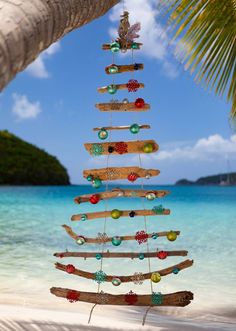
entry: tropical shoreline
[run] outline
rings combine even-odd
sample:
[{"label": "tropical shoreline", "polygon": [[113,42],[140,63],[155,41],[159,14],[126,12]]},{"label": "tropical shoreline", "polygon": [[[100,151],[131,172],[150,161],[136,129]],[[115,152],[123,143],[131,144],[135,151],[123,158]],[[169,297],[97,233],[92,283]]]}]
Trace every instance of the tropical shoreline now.
[{"label": "tropical shoreline", "polygon": [[119,331],[130,330],[181,331],[198,331],[206,329],[210,331],[231,331],[235,330],[236,324],[236,319],[231,318],[225,319],[215,316],[208,315],[190,318],[185,316],[171,315],[167,315],[160,312],[152,312],[148,315],[146,323],[144,327],[142,326],[141,309],[135,310],[128,308],[126,314],[123,310],[119,310],[112,308],[99,307],[93,315],[91,325],[87,323],[90,310],[88,306],[84,311],[78,313],[65,311],[44,309],[33,309],[29,307],[23,307],[15,305],[4,305],[0,304],[0,329],[5,331],[12,330],[16,331],[20,330],[29,331],[53,331],[55,330],[62,331],[66,330],[71,331],[88,331],[92,330],[97,331],[108,331],[115,330]]},{"label": "tropical shoreline", "polygon": [[[49,289],[53,286],[82,290],[97,291],[97,283],[87,280],[58,272],[54,267],[56,260],[53,254],[58,251],[67,249],[73,251],[79,249],[63,231],[61,224],[70,224],[70,218],[72,214],[86,211],[86,204],[77,205],[72,203],[72,198],[90,190],[86,187],[70,186],[68,187],[53,187],[1,188],[1,201],[0,205],[1,225],[0,229],[2,253],[0,257],[1,268],[0,273],[1,290],[0,299],[0,330],[8,331],[49,331],[100,330],[109,330],[109,325],[115,325],[118,330],[143,329],[141,325],[145,309],[138,310],[134,307],[111,308],[97,306],[94,312],[90,329],[88,329],[87,322],[91,308],[91,304],[76,303],[72,304],[51,295]],[[152,309],[147,316],[147,330],[179,331],[216,330],[222,331],[236,329],[235,325],[236,313],[234,309],[235,297],[234,249],[235,235],[235,202],[236,190],[232,187],[177,187],[171,187],[172,194],[157,202],[174,211],[168,218],[164,216],[149,222],[148,231],[181,230],[181,236],[173,246],[161,238],[150,241],[150,249],[185,249],[189,251],[189,258],[194,259],[194,267],[177,275],[170,275],[156,286],[155,290],[164,294],[184,290],[188,290],[194,293],[194,301],[186,308]],[[115,294],[128,293],[131,289],[139,294],[150,293],[150,285],[146,282],[141,288],[134,284],[123,284],[118,289],[108,284],[102,284],[102,291]],[[109,219],[107,231],[108,236],[133,234],[134,223],[124,219],[118,224]],[[122,274],[131,275],[138,271],[146,272],[148,268],[147,262],[126,259],[122,263]],[[90,222],[83,230],[79,224],[72,224],[74,231],[94,238],[101,229],[101,222]],[[96,259],[91,259],[87,262],[82,259],[68,258],[64,263],[71,263],[80,268],[92,272],[98,270],[98,263]],[[166,261],[152,260],[152,270],[157,270],[179,262],[179,258],[172,257]],[[105,260],[104,272],[120,275],[120,259],[111,265],[110,260]],[[121,251],[144,250],[138,243],[123,242]],[[130,208],[123,199],[114,199],[109,208]],[[133,209],[138,209],[141,200],[134,198],[132,202]],[[141,220],[137,219],[137,225],[141,231],[143,225]],[[5,320],[12,324],[12,328],[4,326]],[[95,208],[99,211],[103,208],[102,203]],[[153,203],[147,203],[147,207],[152,209]],[[116,250],[109,244],[106,248]],[[88,247],[93,251],[99,248]],[[81,251],[89,249],[85,246]],[[121,320],[125,325],[119,325]],[[65,325],[64,330],[59,326]]]}]

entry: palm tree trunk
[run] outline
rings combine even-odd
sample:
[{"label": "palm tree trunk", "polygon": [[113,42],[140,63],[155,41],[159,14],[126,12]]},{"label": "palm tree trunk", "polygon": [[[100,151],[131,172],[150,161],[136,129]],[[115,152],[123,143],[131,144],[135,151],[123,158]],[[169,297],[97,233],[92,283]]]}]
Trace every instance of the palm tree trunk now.
[{"label": "palm tree trunk", "polygon": [[0,91],[14,78],[16,74],[24,69],[46,48],[72,30],[90,22],[95,19],[103,15],[112,7],[121,0],[0,0]]}]

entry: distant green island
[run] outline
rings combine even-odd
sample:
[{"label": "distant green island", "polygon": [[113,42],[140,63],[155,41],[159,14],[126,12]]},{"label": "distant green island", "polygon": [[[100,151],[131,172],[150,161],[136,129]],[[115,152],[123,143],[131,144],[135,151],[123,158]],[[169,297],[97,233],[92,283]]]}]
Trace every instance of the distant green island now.
[{"label": "distant green island", "polygon": [[0,132],[0,185],[70,185],[70,180],[66,168],[58,161],[56,157],[50,155],[43,150],[21,139],[5,130]]},{"label": "distant green island", "polygon": [[229,172],[231,173],[226,173],[215,175],[203,177],[200,178],[195,181],[191,181],[187,179],[182,179],[177,181],[175,185],[218,185],[225,186],[236,185],[236,172]]}]

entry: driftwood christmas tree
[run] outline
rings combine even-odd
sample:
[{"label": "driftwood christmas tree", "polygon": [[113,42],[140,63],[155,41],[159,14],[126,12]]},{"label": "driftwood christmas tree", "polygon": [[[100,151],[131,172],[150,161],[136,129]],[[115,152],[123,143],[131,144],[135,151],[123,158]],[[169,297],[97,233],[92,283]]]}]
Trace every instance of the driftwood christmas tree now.
[{"label": "driftwood christmas tree", "polygon": [[[92,219],[103,223],[103,228],[106,229],[107,219],[111,218],[117,220],[122,217],[135,218],[144,222],[144,230],[122,236],[108,237],[105,231],[101,233],[95,238],[90,238],[76,234],[67,224],[63,226],[68,235],[79,245],[98,244],[98,252],[67,251],[53,254],[60,259],[69,257],[86,258],[96,258],[100,264],[100,269],[94,273],[85,271],[77,268],[71,264],[55,263],[56,268],[64,272],[96,281],[98,285],[98,292],[88,292],[56,287],[51,288],[51,293],[59,297],[66,298],[71,302],[82,301],[94,304],[91,313],[96,305],[125,305],[148,306],[148,310],[154,306],[187,306],[193,298],[193,294],[187,291],[165,294],[153,291],[153,285],[160,282],[162,278],[171,274],[176,274],[192,265],[193,261],[188,259],[184,261],[166,268],[158,268],[158,270],[152,270],[149,262],[149,273],[137,272],[133,275],[107,275],[103,269],[103,259],[110,258],[122,259],[127,258],[143,260],[155,259],[162,260],[174,256],[185,256],[189,253],[185,250],[164,250],[150,251],[148,241],[163,238],[174,242],[180,234],[179,230],[160,232],[147,233],[147,219],[152,216],[157,220],[159,215],[170,215],[170,210],[162,207],[162,205],[155,206],[147,210],[144,203],[145,199],[153,201],[160,198],[164,198],[169,192],[165,190],[145,190],[143,183],[140,189],[128,189],[116,188],[109,191],[108,184],[111,181],[125,179],[132,183],[139,179],[148,179],[159,174],[159,169],[143,169],[141,163],[141,153],[155,153],[160,146],[153,140],[109,141],[112,130],[129,130],[131,134],[136,135],[143,129],[151,129],[148,124],[134,124],[127,126],[106,126],[92,129],[97,132],[100,142],[86,143],[85,148],[93,156],[107,155],[106,168],[84,170],[83,175],[92,185],[96,189],[101,187],[105,180],[107,184],[106,189],[99,193],[87,194],[75,197],[74,201],[78,204],[84,203],[89,205],[89,212],[72,216],[71,221],[81,221],[81,226]],[[110,44],[104,44],[102,49],[112,51],[114,63],[115,53],[120,51],[124,52],[131,51],[133,60],[135,51],[141,48],[143,44],[134,41],[140,28],[139,22],[130,27],[128,11],[122,14],[118,33],[120,37]],[[119,103],[113,99],[108,103],[100,103],[95,105],[100,111],[113,112],[133,112],[148,111],[151,107],[143,99],[138,97],[135,101],[131,102],[126,99]],[[140,198],[144,207],[138,210],[122,210],[116,209],[99,212],[93,212],[91,206],[102,201],[121,197],[129,199],[132,207],[132,198]],[[150,280],[151,290],[149,294],[137,294],[131,290],[127,293],[117,295],[101,292],[101,283],[106,282],[118,287],[124,283],[142,284],[144,280]],[[130,79],[126,84],[115,84],[113,79],[112,84],[98,89],[99,93],[108,93],[112,95],[121,89],[136,92],[141,88],[145,88],[143,84],[134,79]],[[120,156],[132,153],[137,154],[139,158],[139,166],[121,167],[109,167],[109,155]],[[143,64],[137,63],[133,63],[126,65],[111,64],[104,69],[106,73],[113,76],[120,73],[127,72],[133,73],[144,68]],[[122,241],[138,241],[146,247],[143,253],[133,251],[127,252],[119,252],[118,248]],[[111,252],[105,248],[107,243],[112,243],[116,250]],[[146,317],[145,313],[144,322]]]}]

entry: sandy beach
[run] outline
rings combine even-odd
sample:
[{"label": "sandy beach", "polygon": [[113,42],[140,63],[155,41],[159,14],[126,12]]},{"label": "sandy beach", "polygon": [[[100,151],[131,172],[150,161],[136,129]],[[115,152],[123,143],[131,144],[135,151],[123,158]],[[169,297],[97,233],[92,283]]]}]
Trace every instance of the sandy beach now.
[{"label": "sandy beach", "polygon": [[[60,272],[54,268],[55,259],[53,253],[67,248],[72,251],[79,248],[63,232],[60,225],[74,212],[82,211],[82,207],[74,206],[71,211],[71,196],[76,196],[79,190],[84,191],[83,187],[71,187],[67,188],[20,188],[16,189],[2,188],[1,193],[0,215],[2,220],[0,229],[2,254],[0,254],[0,282],[1,286],[0,297],[0,331],[55,331],[118,330],[196,331],[200,330],[219,331],[230,331],[236,330],[234,253],[235,233],[235,188],[189,188],[171,187],[173,194],[166,198],[166,205],[176,213],[167,219],[158,219],[158,224],[150,222],[150,231],[172,229],[181,229],[182,235],[173,247],[162,239],[150,242],[151,249],[188,249],[190,258],[194,259],[194,267],[177,275],[171,275],[155,286],[155,290],[164,293],[171,293],[182,290],[191,290],[194,294],[194,299],[190,305],[184,308],[152,308],[147,317],[146,325],[142,328],[142,320],[146,309],[129,306],[125,307],[105,306],[96,306],[89,326],[88,321],[91,305],[80,302],[74,304],[51,295],[49,289],[54,286],[83,290],[97,291],[97,283]],[[150,293],[149,283],[145,282],[142,286],[131,284],[124,284],[119,288],[115,288],[108,284],[102,284],[102,289],[108,293],[127,293],[131,289],[137,293]],[[128,275],[138,271],[146,272],[147,264],[143,261],[124,261],[122,263],[123,273]],[[99,266],[96,259],[85,261],[81,259],[68,259],[64,262],[74,264],[83,270],[96,271]],[[181,259],[173,257],[165,261],[152,260],[152,269],[164,268],[171,264],[178,263]],[[100,230],[100,223],[90,222],[83,231],[84,235],[95,236]],[[120,274],[121,262],[111,263],[105,260],[104,267],[107,273]],[[133,223],[119,222],[119,234],[132,233]],[[135,243],[123,243],[121,250],[143,249]],[[111,223],[108,235],[117,234]],[[137,209],[139,201],[134,199],[133,206]],[[113,207],[119,207],[122,201],[116,201]],[[78,226],[74,225],[75,231],[82,231]],[[224,249],[218,250],[224,242]]]},{"label": "sandy beach", "polygon": [[159,311],[152,311],[148,316],[145,326],[141,325],[144,309],[135,310],[128,307],[126,314],[123,308],[117,311],[109,307],[97,307],[95,313],[92,318],[91,324],[88,324],[88,319],[90,307],[85,304],[84,309],[78,309],[79,313],[59,311],[54,310],[34,309],[28,307],[24,307],[11,305],[0,305],[0,330],[3,331],[109,331],[113,330],[117,331],[134,330],[179,331],[198,331],[202,330],[217,331],[233,331],[236,327],[236,318],[223,318],[206,314],[192,317],[177,316],[171,312],[172,316],[164,314]]}]

